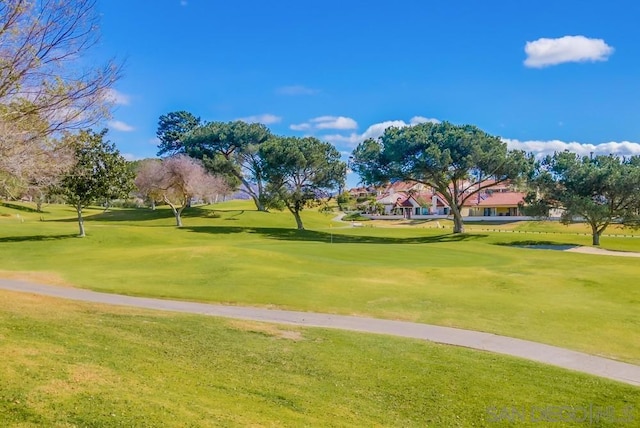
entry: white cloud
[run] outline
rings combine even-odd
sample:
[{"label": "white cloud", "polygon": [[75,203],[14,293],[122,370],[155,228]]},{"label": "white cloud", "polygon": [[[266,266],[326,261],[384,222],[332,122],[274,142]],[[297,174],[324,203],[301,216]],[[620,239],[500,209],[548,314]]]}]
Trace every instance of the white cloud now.
[{"label": "white cloud", "polygon": [[602,39],[591,39],[580,35],[578,36],[566,36],[554,39],[542,38],[526,43],[525,50],[527,57],[524,63],[526,67],[539,68],[569,62],[606,61],[613,52],[614,48],[610,46]]},{"label": "white cloud", "polygon": [[128,161],[132,161],[144,159],[142,157],[129,153],[123,153],[121,154],[124,159]]},{"label": "white cloud", "polygon": [[135,128],[128,124],[122,121],[117,120],[113,120],[108,122],[108,126],[112,128],[117,131],[126,132],[130,132],[134,130]]},{"label": "white cloud", "polygon": [[306,122],[296,124],[292,124],[288,127],[292,130],[299,131],[328,130],[332,129],[337,130],[349,130],[358,128],[357,122],[351,118],[343,116],[334,116],[326,115],[310,119]]},{"label": "white cloud", "polygon": [[281,122],[282,117],[271,114],[263,114],[259,115],[255,115],[245,117],[237,119],[249,123],[261,123],[267,125],[273,124]]},{"label": "white cloud", "polygon": [[414,125],[422,123],[433,123],[435,124],[440,123],[440,120],[433,118],[428,118],[420,116],[415,116],[410,119],[410,125]]},{"label": "white cloud", "polygon": [[130,105],[130,97],[123,93],[111,88],[105,90],[104,97],[107,101],[119,105]]},{"label": "white cloud", "polygon": [[345,145],[354,147],[358,144],[364,140],[360,134],[355,133],[351,133],[348,137],[340,134],[334,134],[324,135],[320,138],[323,140],[331,143],[335,145]]},{"label": "white cloud", "polygon": [[352,118],[341,116],[322,116],[310,120],[316,129],[333,129],[342,130],[357,129],[358,126],[356,121]]},{"label": "white cloud", "polygon": [[303,131],[310,130],[311,128],[311,124],[307,123],[303,123],[299,124],[292,124],[288,127],[292,130],[297,131]]},{"label": "white cloud", "polygon": [[516,139],[511,139],[501,138],[506,142],[509,149],[523,150],[527,152],[531,152],[538,157],[548,155],[552,155],[554,152],[568,150],[582,156],[588,156],[592,153],[595,155],[606,155],[611,154],[625,156],[640,155],[640,143],[636,143],[627,141],[619,142],[610,142],[598,144],[590,144],[575,142],[566,142],[558,140],[541,141],[537,140],[524,141],[520,141]]},{"label": "white cloud", "polygon": [[158,137],[153,137],[148,140],[148,143],[154,145],[159,145],[161,141],[160,140]]},{"label": "white cloud", "polygon": [[357,133],[351,133],[350,135],[332,134],[322,136],[323,139],[334,144],[340,144],[354,147],[361,142],[370,138],[376,139],[381,136],[387,128],[391,127],[404,128],[402,127],[413,126],[422,123],[441,123],[438,119],[422,117],[423,116],[414,116],[408,123],[402,120],[394,120],[377,123],[370,126],[361,134]]},{"label": "white cloud", "polygon": [[276,93],[282,95],[296,96],[301,95],[314,95],[319,93],[320,91],[316,89],[311,88],[301,85],[293,85],[281,87],[276,90]]}]

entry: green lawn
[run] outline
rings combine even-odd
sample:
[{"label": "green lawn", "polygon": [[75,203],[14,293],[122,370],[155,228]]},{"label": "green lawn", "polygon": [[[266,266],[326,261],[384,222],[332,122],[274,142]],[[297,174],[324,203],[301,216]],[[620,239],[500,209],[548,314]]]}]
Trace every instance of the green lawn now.
[{"label": "green lawn", "polygon": [[[486,232],[486,225],[469,225],[470,233],[455,237],[447,229],[433,229],[431,224],[417,224],[412,227],[382,227],[377,224],[354,229],[332,221],[332,216],[309,210],[304,215],[307,232],[295,231],[293,217],[287,213],[257,213],[248,202],[233,202],[186,211],[183,229],[175,229],[169,210],[114,210],[103,214],[97,210],[88,213],[87,238],[77,240],[73,210],[63,207],[46,207],[47,213],[41,214],[0,205],[0,274],[119,293],[346,314],[354,314],[424,322],[491,332],[553,344],[640,364],[640,314],[639,259],[589,255],[514,247],[506,244],[545,242],[564,244],[589,244],[590,236],[577,235],[575,226],[567,233],[557,233],[564,226],[532,223],[513,223],[494,227],[511,229],[519,232]],[[640,251],[640,238],[602,238],[604,248]]]},{"label": "green lawn", "polygon": [[546,422],[573,421],[552,426],[583,426],[584,409],[594,409],[595,426],[633,426],[640,422],[640,388],[512,358],[470,350],[398,338],[165,313],[96,305],[0,291],[0,380],[0,426],[40,427],[205,426],[462,426],[504,426],[543,426]]}]

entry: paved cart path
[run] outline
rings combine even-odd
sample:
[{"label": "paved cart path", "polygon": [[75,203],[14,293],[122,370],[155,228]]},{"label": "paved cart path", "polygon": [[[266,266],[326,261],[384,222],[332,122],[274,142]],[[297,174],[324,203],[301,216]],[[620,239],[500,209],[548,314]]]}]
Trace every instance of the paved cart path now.
[{"label": "paved cart path", "polygon": [[5,279],[0,279],[0,289],[36,294],[81,301],[158,310],[172,311],[205,315],[311,327],[320,327],[421,339],[438,343],[465,347],[523,358],[615,380],[640,387],[640,366],[625,363],[544,344],[481,332],[409,322],[349,316],[247,307],[210,304],[151,298],[135,297],[97,292],[84,289],[37,284],[29,282]]}]

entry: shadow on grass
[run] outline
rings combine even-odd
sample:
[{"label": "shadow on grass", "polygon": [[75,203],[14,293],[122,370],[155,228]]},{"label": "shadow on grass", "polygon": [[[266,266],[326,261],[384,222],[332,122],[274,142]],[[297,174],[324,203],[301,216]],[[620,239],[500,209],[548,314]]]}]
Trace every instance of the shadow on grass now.
[{"label": "shadow on grass", "polygon": [[[164,209],[158,210],[152,210],[148,208],[119,208],[116,210],[110,210],[93,214],[83,214],[83,219],[86,221],[122,222],[143,221],[173,218],[173,213],[169,210]],[[52,220],[47,220],[54,222],[78,222],[77,216],[70,217]]]},{"label": "shadow on grass", "polygon": [[529,248],[534,249],[566,250],[580,246],[580,244],[576,244],[564,242],[560,242],[544,240],[524,240],[520,241],[516,241],[495,243],[494,245],[513,247]]},{"label": "shadow on grass", "polygon": [[465,220],[465,225],[475,225],[480,226],[484,225],[488,226],[493,225],[504,225],[521,222],[524,220],[508,220],[504,219],[506,220],[486,220],[469,221]]},{"label": "shadow on grass", "polygon": [[78,237],[78,234],[65,234],[63,235],[40,235],[22,236],[18,236],[0,237],[0,243],[11,242],[26,242],[49,241],[59,240]]},{"label": "shadow on grass", "polygon": [[11,203],[7,202],[0,202],[0,206],[2,206],[11,209],[32,213],[37,213],[42,214],[47,212],[45,211],[37,211],[37,209],[26,206]]},{"label": "shadow on grass", "polygon": [[196,233],[221,234],[235,234],[239,233],[258,234],[270,239],[288,241],[329,242],[336,244],[341,244],[345,243],[354,244],[417,244],[451,242],[466,241],[479,239],[488,236],[481,234],[444,234],[429,236],[405,238],[401,238],[347,235],[308,230],[301,231],[294,229],[255,227],[193,226],[188,226],[181,229]]},{"label": "shadow on grass", "polygon": [[[174,219],[174,213],[164,205],[158,209],[154,210],[147,208],[120,208],[83,216],[85,221],[117,222],[146,221],[169,219]],[[206,209],[199,206],[197,207],[190,207],[185,209],[182,214],[182,218],[219,218],[219,212],[236,213],[223,219],[227,220],[238,220],[238,216],[244,214],[245,210],[218,210]],[[52,221],[67,222],[77,222],[77,217],[72,218],[58,219]]]}]

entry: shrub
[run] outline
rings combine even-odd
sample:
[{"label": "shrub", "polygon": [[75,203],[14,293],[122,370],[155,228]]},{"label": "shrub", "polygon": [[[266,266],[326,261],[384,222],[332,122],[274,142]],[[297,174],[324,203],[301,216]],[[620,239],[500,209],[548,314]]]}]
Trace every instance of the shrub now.
[{"label": "shrub", "polygon": [[366,221],[370,220],[369,218],[365,217],[359,212],[353,212],[343,217],[342,221]]}]

